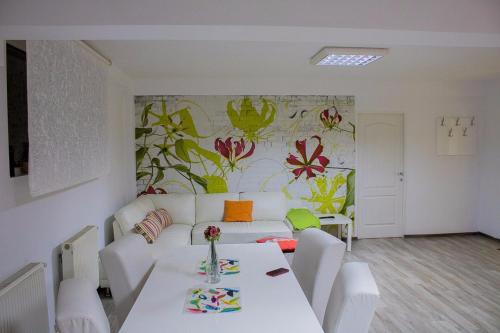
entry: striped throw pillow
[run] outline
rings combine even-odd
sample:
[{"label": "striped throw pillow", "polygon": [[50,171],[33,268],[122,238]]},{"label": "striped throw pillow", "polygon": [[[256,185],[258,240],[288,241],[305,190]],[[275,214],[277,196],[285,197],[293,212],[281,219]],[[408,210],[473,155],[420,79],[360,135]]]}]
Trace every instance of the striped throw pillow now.
[{"label": "striped throw pillow", "polygon": [[148,243],[153,243],[158,237],[161,231],[173,223],[171,217],[168,212],[164,209],[158,209],[148,213],[144,219],[139,223],[135,225],[136,232],[140,234],[145,238]]}]

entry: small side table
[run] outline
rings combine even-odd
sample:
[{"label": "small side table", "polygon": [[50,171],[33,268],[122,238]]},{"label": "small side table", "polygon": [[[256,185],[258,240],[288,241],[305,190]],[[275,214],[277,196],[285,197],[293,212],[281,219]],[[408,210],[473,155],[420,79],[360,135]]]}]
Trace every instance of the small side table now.
[{"label": "small side table", "polygon": [[352,227],[353,223],[351,219],[341,214],[314,214],[320,219],[320,223],[322,226],[327,225],[340,225],[340,229],[343,226],[347,226],[347,251],[351,252],[352,234]]}]

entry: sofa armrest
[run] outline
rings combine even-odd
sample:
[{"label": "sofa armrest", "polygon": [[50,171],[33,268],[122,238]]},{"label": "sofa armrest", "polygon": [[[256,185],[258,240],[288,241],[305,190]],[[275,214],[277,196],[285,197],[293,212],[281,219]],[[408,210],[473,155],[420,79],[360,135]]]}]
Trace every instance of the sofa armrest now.
[{"label": "sofa armrest", "polygon": [[112,224],[113,230],[114,241],[115,241],[123,237],[124,233],[121,228],[117,220],[113,220]]}]

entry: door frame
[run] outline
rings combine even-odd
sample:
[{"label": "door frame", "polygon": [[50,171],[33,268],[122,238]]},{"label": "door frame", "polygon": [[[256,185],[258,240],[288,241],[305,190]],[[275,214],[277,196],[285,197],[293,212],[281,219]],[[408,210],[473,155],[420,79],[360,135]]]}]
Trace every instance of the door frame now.
[{"label": "door frame", "polygon": [[[403,178],[402,187],[403,185],[401,203],[401,236],[391,238],[405,238],[406,222],[406,191],[407,187],[406,160],[406,127],[405,114],[402,112],[356,112],[356,126],[358,126],[360,116],[367,115],[400,115],[402,120],[402,166]],[[360,210],[360,206],[361,202],[360,197],[360,186],[358,181],[356,179],[355,186],[355,219],[353,236],[354,234],[357,239],[363,239],[359,234],[359,218],[361,217]],[[355,144],[355,163],[358,176],[359,175],[358,171],[359,151],[358,146],[359,142],[356,137]]]}]

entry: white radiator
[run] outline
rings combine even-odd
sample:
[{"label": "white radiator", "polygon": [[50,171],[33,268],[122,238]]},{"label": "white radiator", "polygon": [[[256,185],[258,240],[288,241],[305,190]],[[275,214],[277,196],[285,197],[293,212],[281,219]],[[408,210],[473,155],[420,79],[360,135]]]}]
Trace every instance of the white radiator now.
[{"label": "white radiator", "polygon": [[88,279],[95,287],[97,289],[99,285],[99,269],[98,246],[98,228],[95,226],[88,226],[74,236],[63,243],[61,247],[62,257],[62,265],[63,279],[76,278]]},{"label": "white radiator", "polygon": [[12,276],[0,284],[0,333],[49,333],[48,311],[45,280],[45,264],[41,263],[33,263],[28,265]]}]

